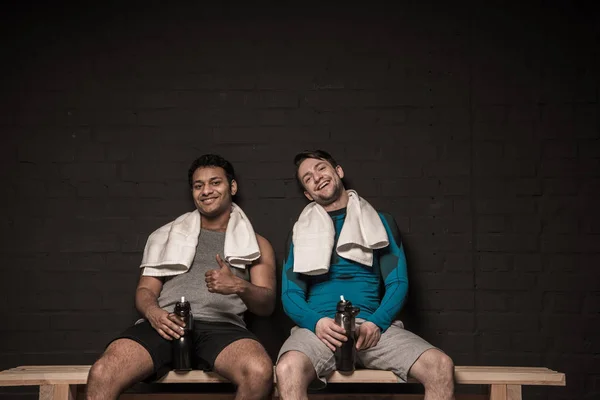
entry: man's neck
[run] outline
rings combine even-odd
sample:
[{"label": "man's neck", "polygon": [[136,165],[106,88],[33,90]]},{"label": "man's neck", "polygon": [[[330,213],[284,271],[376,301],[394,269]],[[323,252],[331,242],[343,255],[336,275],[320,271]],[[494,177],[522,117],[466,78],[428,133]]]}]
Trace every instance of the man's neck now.
[{"label": "man's neck", "polygon": [[231,213],[227,212],[215,217],[207,217],[201,214],[201,225],[202,229],[213,231],[225,232],[230,218],[230,214]]},{"label": "man's neck", "polygon": [[347,207],[348,202],[349,198],[347,193],[345,189],[343,191],[338,199],[328,205],[324,206],[323,207],[325,211],[330,212],[338,210]]}]

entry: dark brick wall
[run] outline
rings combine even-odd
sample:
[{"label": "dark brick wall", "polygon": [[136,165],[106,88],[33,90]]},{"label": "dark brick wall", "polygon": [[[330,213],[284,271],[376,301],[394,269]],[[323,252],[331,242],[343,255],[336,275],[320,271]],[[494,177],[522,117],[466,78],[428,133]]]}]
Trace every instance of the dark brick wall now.
[{"label": "dark brick wall", "polygon": [[[0,112],[2,189],[0,311],[0,369],[27,364],[91,364],[109,339],[136,318],[133,297],[144,240],[152,230],[192,208],[185,180],[190,160],[205,152],[219,152],[232,161],[239,172],[242,205],[259,232],[271,240],[281,261],[287,233],[305,202],[294,183],[292,157],[299,150],[318,147],[330,150],[345,168],[349,186],[397,218],[409,259],[411,293],[402,317],[409,327],[449,353],[457,364],[545,366],[568,373],[568,388],[527,388],[525,394],[532,399],[592,399],[599,394],[600,287],[596,269],[600,263],[600,215],[596,209],[600,191],[599,23],[595,10],[584,3],[513,7],[473,1],[442,7],[418,2],[385,8],[374,4],[345,8],[193,8],[146,4],[80,6],[4,5]],[[279,315],[253,324],[273,355],[289,322]],[[2,389],[0,398],[33,397],[32,390]]]}]

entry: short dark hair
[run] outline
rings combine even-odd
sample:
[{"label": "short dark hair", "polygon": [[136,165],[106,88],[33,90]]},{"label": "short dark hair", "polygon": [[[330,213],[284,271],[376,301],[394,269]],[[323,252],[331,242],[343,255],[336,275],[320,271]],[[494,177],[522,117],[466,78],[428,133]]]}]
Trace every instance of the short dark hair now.
[{"label": "short dark hair", "polygon": [[230,186],[235,177],[235,172],[233,167],[231,163],[219,155],[211,154],[205,154],[193,161],[188,171],[188,181],[191,188],[193,184],[193,177],[194,173],[198,168],[205,167],[220,167],[224,169],[229,184]]},{"label": "short dark hair", "polygon": [[306,150],[299,153],[294,157],[294,163],[296,167],[295,173],[297,182],[298,182],[301,188],[304,188],[303,184],[298,174],[299,167],[302,162],[307,159],[318,159],[326,161],[330,163],[333,168],[337,168],[338,164],[334,158],[327,152],[323,150],[318,149],[316,150]]}]

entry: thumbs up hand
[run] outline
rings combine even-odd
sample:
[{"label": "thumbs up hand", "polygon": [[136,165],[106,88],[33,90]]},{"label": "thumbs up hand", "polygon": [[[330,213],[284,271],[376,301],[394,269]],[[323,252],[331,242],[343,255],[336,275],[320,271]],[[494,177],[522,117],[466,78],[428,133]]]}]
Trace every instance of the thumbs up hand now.
[{"label": "thumbs up hand", "polygon": [[209,292],[223,294],[235,294],[239,292],[240,288],[239,281],[240,279],[232,272],[230,268],[221,258],[217,253],[216,260],[219,266],[219,269],[214,269],[210,270],[205,273],[205,281]]}]

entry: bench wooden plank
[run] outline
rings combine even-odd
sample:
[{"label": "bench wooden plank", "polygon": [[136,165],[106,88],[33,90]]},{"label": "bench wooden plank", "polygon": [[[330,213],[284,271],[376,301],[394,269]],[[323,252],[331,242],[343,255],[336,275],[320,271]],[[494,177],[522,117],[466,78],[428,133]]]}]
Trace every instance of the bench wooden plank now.
[{"label": "bench wooden plank", "polygon": [[[539,385],[566,386],[565,374],[545,368],[535,367],[501,367],[455,366],[455,380],[457,384],[476,384],[487,385],[491,384],[508,385]],[[86,383],[90,366],[80,365],[70,366],[21,366],[0,372],[0,386],[21,386],[44,385],[67,384],[74,385]],[[331,383],[398,383],[398,378],[390,371],[358,370],[350,375],[344,375],[336,371],[327,379]],[[160,380],[161,383],[216,383],[228,381],[214,372],[194,371],[181,374],[171,371]]]},{"label": "bench wooden plank", "polygon": [[86,383],[90,366],[43,366],[41,367],[31,366],[25,367],[18,367],[0,372],[0,386],[21,386],[54,385],[65,384],[69,385],[84,384]]},{"label": "bench wooden plank", "polygon": [[[311,393],[307,396],[309,400],[372,400],[376,399],[387,400],[424,400],[424,394],[386,394],[379,393],[353,394],[337,394],[331,393],[323,394]],[[120,396],[118,400],[235,400],[235,393],[225,394],[176,394],[154,393],[147,393],[143,394],[125,394]],[[455,400],[489,400],[488,395],[476,394],[455,394]]]},{"label": "bench wooden plank", "polygon": [[458,384],[486,384],[524,385],[566,386],[566,381],[565,374],[545,368],[542,369],[538,368],[531,370],[522,367],[518,368],[508,367],[487,367],[480,370],[473,367],[468,367],[464,369],[460,367],[455,367],[455,379]]}]

